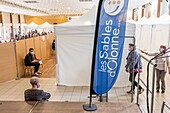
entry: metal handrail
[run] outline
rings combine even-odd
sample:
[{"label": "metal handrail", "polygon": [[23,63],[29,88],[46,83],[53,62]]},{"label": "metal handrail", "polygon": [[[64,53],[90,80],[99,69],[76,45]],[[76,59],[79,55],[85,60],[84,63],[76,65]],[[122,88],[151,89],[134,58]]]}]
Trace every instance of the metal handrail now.
[{"label": "metal handrail", "polygon": [[[144,54],[139,53],[140,57],[147,61],[148,62],[151,60],[147,58],[143,55]],[[154,66],[158,65],[153,61],[152,60],[150,64],[152,64]]]},{"label": "metal handrail", "polygon": [[164,102],[166,101],[163,101],[161,109],[161,113],[163,113],[165,106],[170,110],[170,107]]},{"label": "metal handrail", "polygon": [[[149,64],[153,65],[153,75],[152,86],[152,90],[148,89],[149,93],[151,93],[151,113],[153,113],[153,109],[154,97],[154,88],[155,84],[154,86],[155,82],[155,69],[156,71],[155,67],[158,65],[153,61],[150,62],[150,61],[151,60],[147,58],[143,55],[139,53],[140,58],[138,59],[141,60],[142,57],[145,61],[149,62],[151,63]],[[137,104],[139,107],[139,86],[140,80],[142,84],[146,87],[147,87],[147,86],[144,81],[140,78],[140,66],[138,66],[139,67],[138,70],[139,70],[138,73],[139,71],[138,76],[138,86],[137,90],[138,88],[137,95]],[[139,63],[139,65],[140,65],[140,61]],[[140,106],[139,109],[141,109]]]}]

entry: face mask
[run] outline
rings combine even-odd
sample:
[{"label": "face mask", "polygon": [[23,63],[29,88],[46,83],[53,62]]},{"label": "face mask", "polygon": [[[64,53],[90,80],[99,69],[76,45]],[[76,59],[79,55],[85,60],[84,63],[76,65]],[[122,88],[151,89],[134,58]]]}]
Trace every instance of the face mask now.
[{"label": "face mask", "polygon": [[163,48],[159,48],[159,51],[162,52],[163,52],[164,49]]},{"label": "face mask", "polygon": [[36,53],[33,52],[29,52],[33,55]]}]

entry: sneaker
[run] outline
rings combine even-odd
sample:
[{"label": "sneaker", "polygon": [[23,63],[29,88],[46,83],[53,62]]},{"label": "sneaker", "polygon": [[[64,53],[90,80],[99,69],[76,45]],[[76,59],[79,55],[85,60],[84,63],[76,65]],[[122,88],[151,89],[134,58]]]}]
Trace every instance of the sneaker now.
[{"label": "sneaker", "polygon": [[165,93],[165,91],[160,92],[163,93]]},{"label": "sneaker", "polygon": [[158,93],[159,93],[159,90],[155,91]]},{"label": "sneaker", "polygon": [[43,74],[41,72],[37,72],[39,74]]},{"label": "sneaker", "polygon": [[126,92],[129,94],[135,94],[135,92],[131,90]]},{"label": "sneaker", "polygon": [[36,73],[33,74],[37,76],[39,75],[37,71]]},{"label": "sneaker", "polygon": [[145,91],[144,90],[143,88],[139,90],[139,94],[141,94]]}]

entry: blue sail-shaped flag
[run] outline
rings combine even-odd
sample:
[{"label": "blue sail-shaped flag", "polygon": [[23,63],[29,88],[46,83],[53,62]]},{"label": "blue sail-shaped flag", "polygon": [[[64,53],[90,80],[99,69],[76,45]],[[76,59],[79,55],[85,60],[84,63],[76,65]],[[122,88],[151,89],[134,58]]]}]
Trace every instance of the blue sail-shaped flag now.
[{"label": "blue sail-shaped flag", "polygon": [[95,44],[96,42],[95,59],[94,72],[93,85],[93,89],[95,93],[99,94],[103,94],[109,91],[115,83],[119,73],[121,62],[124,44],[125,33],[126,29],[126,16],[128,4],[128,0],[103,0],[99,1],[103,3],[99,4],[101,5],[100,10],[99,9],[100,13],[98,11],[99,16],[96,27],[98,27],[96,33],[95,38],[97,38]]}]

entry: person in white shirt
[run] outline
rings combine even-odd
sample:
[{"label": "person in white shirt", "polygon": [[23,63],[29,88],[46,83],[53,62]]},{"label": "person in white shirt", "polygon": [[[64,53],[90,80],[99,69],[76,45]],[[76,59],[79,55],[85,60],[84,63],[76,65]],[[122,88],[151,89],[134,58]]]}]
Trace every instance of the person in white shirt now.
[{"label": "person in white shirt", "polygon": [[141,50],[142,53],[144,53],[149,56],[155,56],[161,53],[162,53],[160,57],[156,58],[155,62],[156,62],[157,65],[156,70],[156,74],[157,78],[156,83],[156,89],[157,93],[159,93],[160,87],[160,80],[161,82],[161,89],[163,94],[165,91],[165,76],[168,68],[169,74],[170,72],[170,60],[168,54],[166,52],[166,46],[162,45],[161,45],[159,49],[159,52],[151,53],[146,52]]}]

